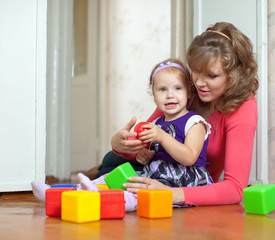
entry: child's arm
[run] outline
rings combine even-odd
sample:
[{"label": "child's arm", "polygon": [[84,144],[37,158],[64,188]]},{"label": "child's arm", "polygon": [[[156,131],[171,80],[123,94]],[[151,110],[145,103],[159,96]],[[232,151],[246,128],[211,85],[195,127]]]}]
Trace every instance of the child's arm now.
[{"label": "child's arm", "polygon": [[198,122],[191,127],[188,131],[185,140],[184,144],[179,142],[166,132],[156,125],[152,124],[144,125],[143,128],[151,128],[146,131],[140,132],[140,140],[144,142],[144,143],[149,142],[156,141],[154,142],[159,142],[169,155],[176,161],[186,166],[192,166],[196,161],[202,149],[204,142],[206,132],[204,124],[200,122]]}]

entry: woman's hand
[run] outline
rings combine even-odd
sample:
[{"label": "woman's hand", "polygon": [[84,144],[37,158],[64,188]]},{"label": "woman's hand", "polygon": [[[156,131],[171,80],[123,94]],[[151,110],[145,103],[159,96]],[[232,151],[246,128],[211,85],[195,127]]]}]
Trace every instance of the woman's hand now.
[{"label": "woman's hand", "polygon": [[123,153],[133,154],[137,153],[147,145],[143,143],[139,140],[136,140],[135,138],[137,134],[135,132],[131,132],[131,130],[135,124],[137,120],[134,116],[127,125],[115,134],[112,138],[111,144],[113,149],[118,152]]},{"label": "woman's hand", "polygon": [[131,181],[131,183],[124,183],[123,186],[124,187],[128,190],[127,191],[137,194],[138,190],[143,189],[147,189],[166,190],[171,190],[173,193],[173,203],[176,204],[183,205],[185,201],[185,199],[184,192],[182,188],[175,188],[167,186],[163,184],[156,180],[151,179],[146,177],[131,177],[127,180]]},{"label": "woman's hand", "polygon": [[136,161],[144,165],[145,165],[150,162],[150,161],[153,157],[155,153],[155,151],[152,151],[146,148],[143,148],[143,149],[139,151],[136,157]]},{"label": "woman's hand", "polygon": [[167,190],[171,190],[171,187],[169,187],[156,180],[145,177],[129,177],[129,179],[128,180],[132,182],[130,183],[125,183],[124,182],[123,187],[127,188],[127,191],[137,194],[137,191],[141,189],[156,189],[161,190],[159,189]]}]

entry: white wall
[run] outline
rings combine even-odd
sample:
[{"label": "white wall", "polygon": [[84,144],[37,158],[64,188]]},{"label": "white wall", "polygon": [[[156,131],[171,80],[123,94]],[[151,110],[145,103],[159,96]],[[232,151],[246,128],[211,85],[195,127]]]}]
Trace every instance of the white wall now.
[{"label": "white wall", "polygon": [[171,4],[170,0],[111,0],[109,10],[109,46],[108,46],[110,62],[108,68],[108,91],[110,92],[109,101],[109,127],[111,135],[108,140],[110,143],[110,137],[125,125],[130,120],[132,116],[137,116],[138,121],[144,121],[150,116],[155,108],[153,97],[148,93],[148,89],[149,76],[154,66],[159,62],[169,57],[171,53],[170,42],[171,44]]},{"label": "white wall", "polygon": [[1,0],[0,5],[0,27],[1,31],[0,44],[0,64],[1,68],[0,73],[0,83],[1,81],[0,93],[0,191],[8,191],[31,190],[30,181],[36,179],[44,182],[45,148],[45,112],[46,106],[45,101],[46,87],[45,89],[46,77],[46,16],[47,4],[46,0]]}]

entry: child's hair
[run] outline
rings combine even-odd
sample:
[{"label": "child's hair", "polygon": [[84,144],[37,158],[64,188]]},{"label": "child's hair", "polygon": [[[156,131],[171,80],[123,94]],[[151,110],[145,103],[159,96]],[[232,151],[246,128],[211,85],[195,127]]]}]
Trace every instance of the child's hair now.
[{"label": "child's hair", "polygon": [[153,92],[153,87],[155,75],[159,70],[166,71],[172,73],[179,74],[183,80],[184,80],[189,84],[191,84],[191,78],[190,73],[187,67],[178,59],[173,58],[169,58],[161,62],[154,67],[150,75],[149,82],[149,86],[152,90]]},{"label": "child's hair", "polygon": [[255,58],[250,40],[232,24],[223,22],[218,22],[200,35],[194,38],[187,52],[187,60],[190,70],[196,72],[203,72],[207,73],[210,72],[211,67],[217,60],[221,60],[224,72],[228,75],[227,85],[224,93],[217,102],[215,106],[215,109],[221,112],[227,113],[236,110],[245,101],[250,97],[254,96],[259,86],[257,72],[258,67]]}]

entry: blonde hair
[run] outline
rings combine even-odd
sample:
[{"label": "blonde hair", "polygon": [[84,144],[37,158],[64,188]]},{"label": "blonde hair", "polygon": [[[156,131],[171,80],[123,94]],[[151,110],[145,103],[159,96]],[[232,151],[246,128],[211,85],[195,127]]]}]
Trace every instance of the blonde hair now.
[{"label": "blonde hair", "polygon": [[249,98],[255,95],[259,86],[257,72],[258,68],[252,48],[252,45],[250,40],[232,24],[223,22],[218,22],[200,35],[194,38],[187,52],[187,61],[191,71],[206,72],[210,72],[210,68],[217,60],[221,60],[224,72],[227,74],[228,78],[227,85],[224,93],[217,102],[215,106],[215,109],[221,112],[226,113],[233,111],[239,108],[240,105]]},{"label": "blonde hair", "polygon": [[173,58],[169,58],[157,64],[153,69],[150,75],[149,82],[149,87],[152,88],[153,82],[154,81],[153,76],[157,68],[158,68],[162,65],[160,64],[166,63],[168,62],[177,64],[181,66],[185,71],[184,71],[179,68],[171,66],[170,68],[170,66],[166,68],[161,69],[160,71],[166,71],[172,73],[178,74],[181,76],[182,80],[187,82],[188,85],[189,83],[189,79],[191,79],[190,72],[186,66],[178,59]]}]

